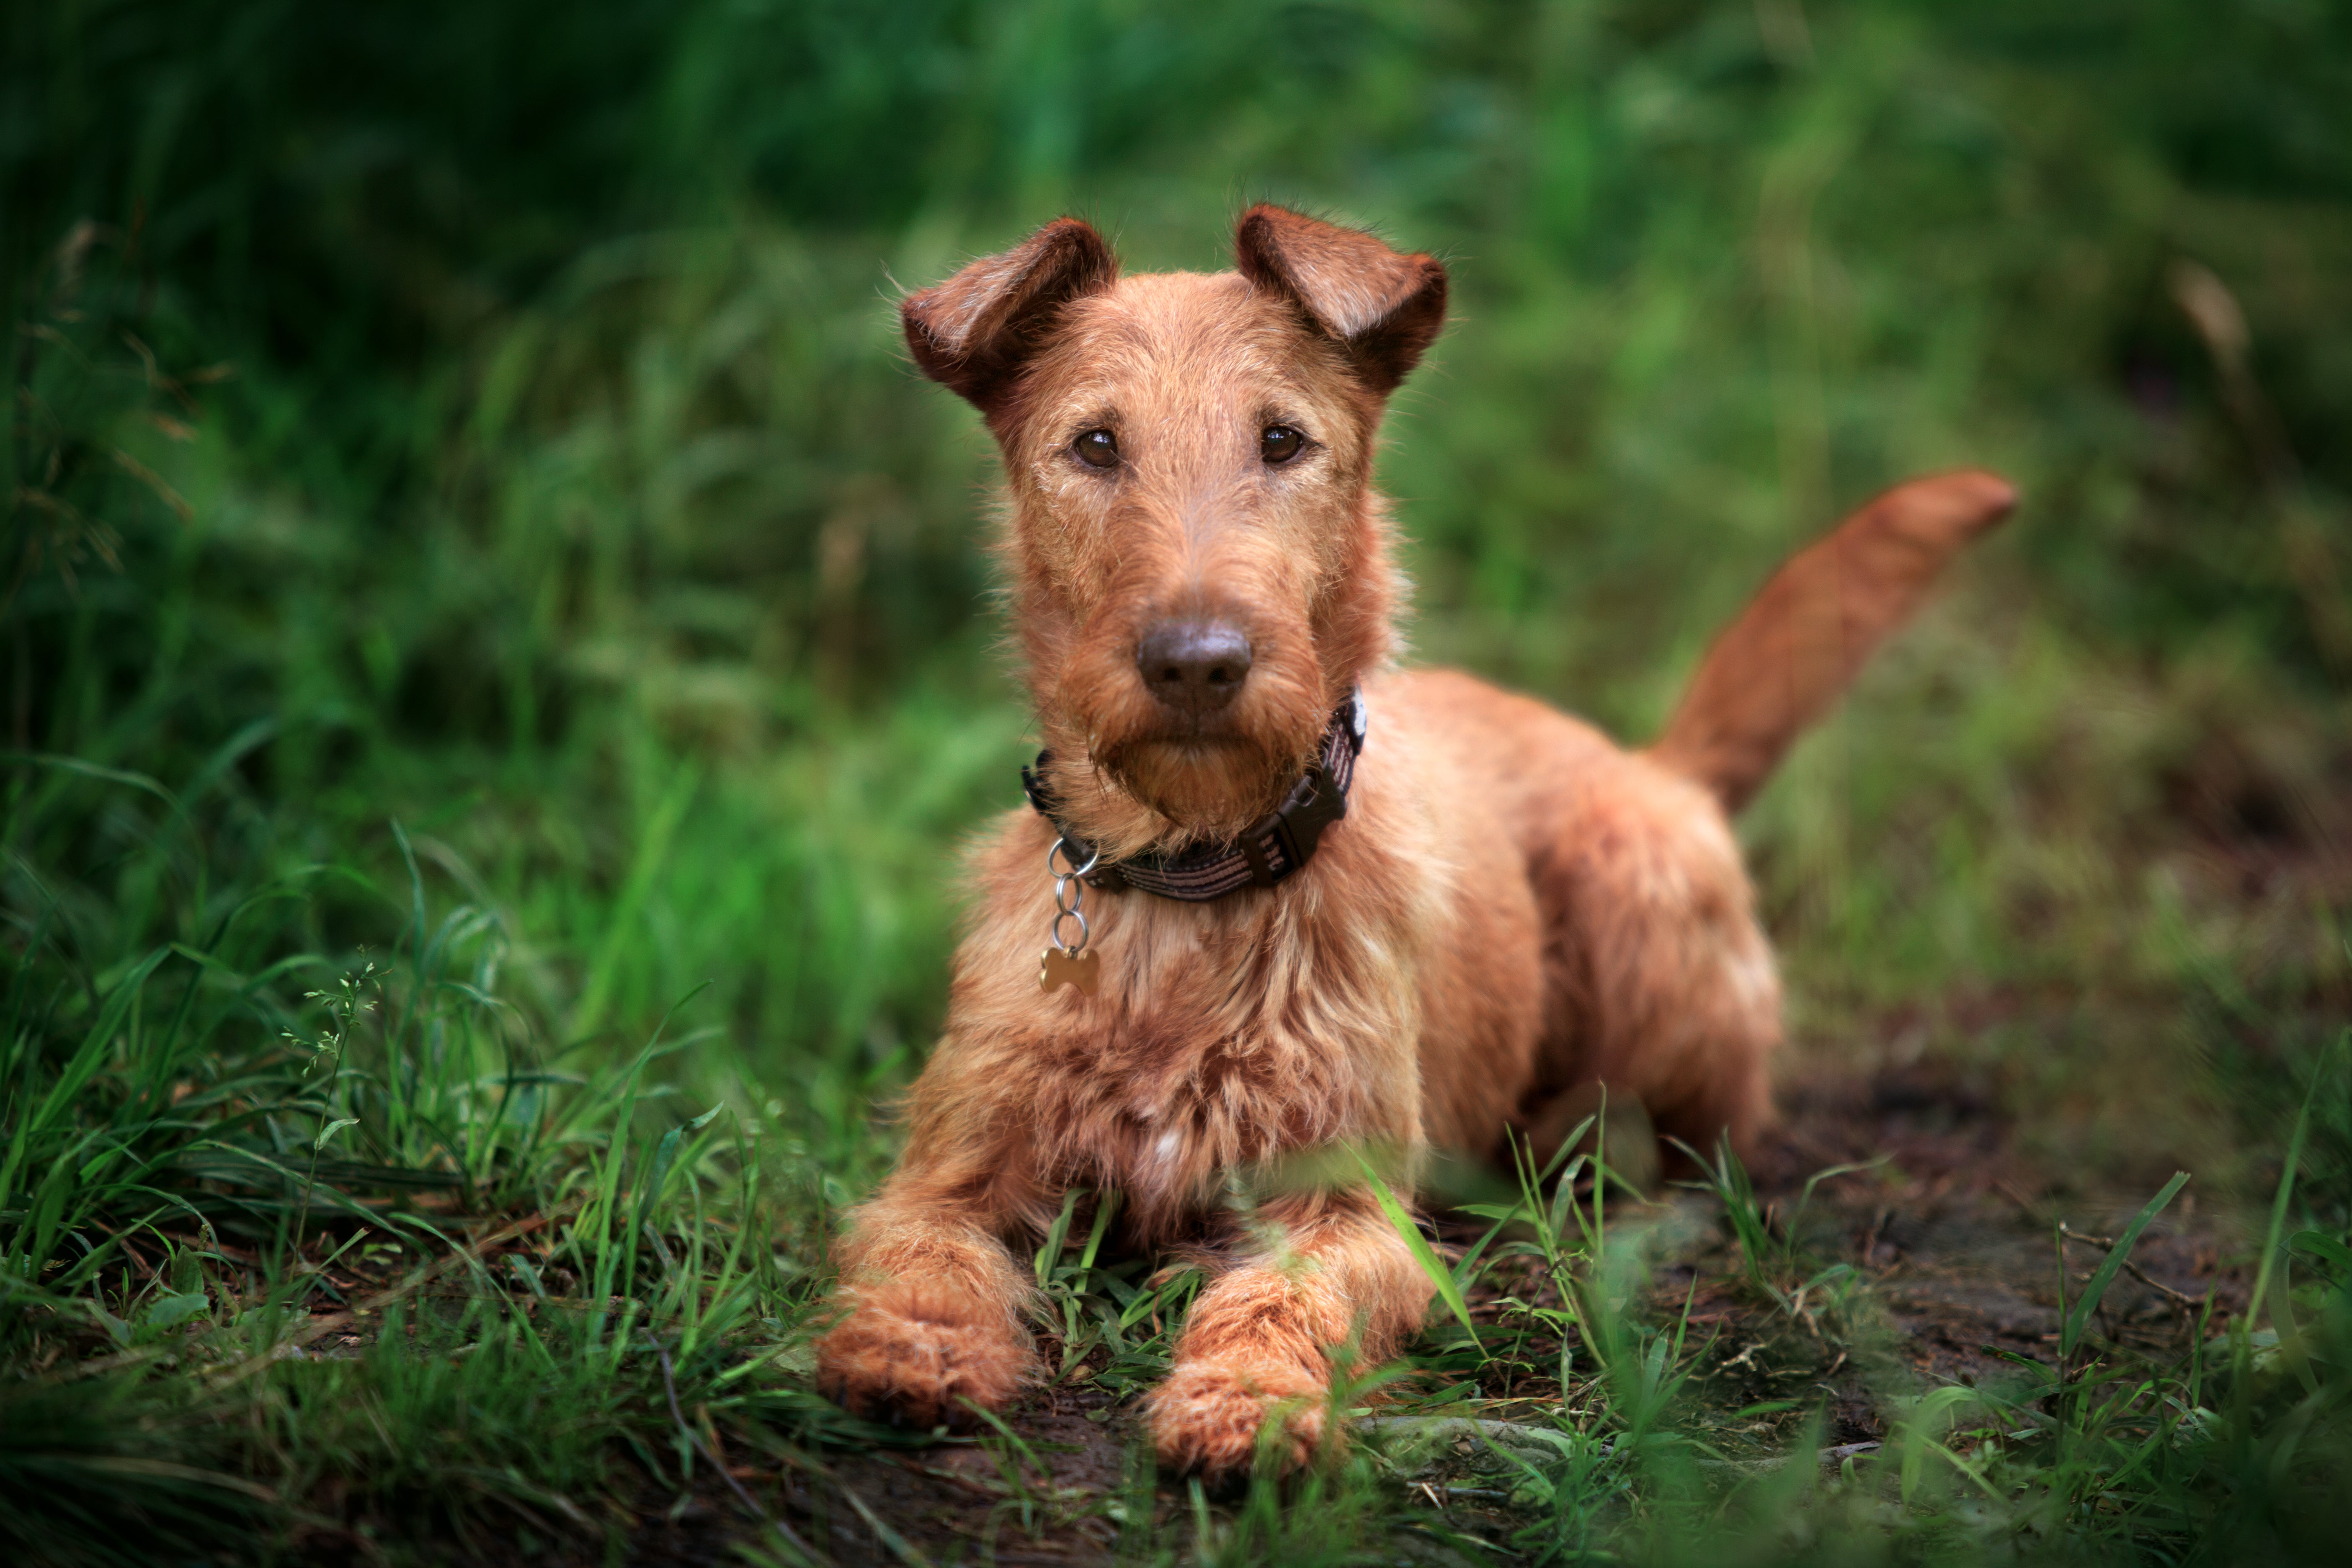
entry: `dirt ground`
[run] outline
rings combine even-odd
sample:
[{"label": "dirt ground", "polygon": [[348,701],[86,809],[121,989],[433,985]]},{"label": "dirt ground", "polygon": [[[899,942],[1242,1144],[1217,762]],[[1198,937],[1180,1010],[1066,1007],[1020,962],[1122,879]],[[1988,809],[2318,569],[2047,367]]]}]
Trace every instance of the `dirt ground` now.
[{"label": "dirt ground", "polygon": [[[1734,1445],[1743,1433],[1759,1454],[1796,1435],[1805,1409],[1826,1412],[1825,1443],[1850,1447],[1884,1437],[1889,1400],[1942,1384],[2013,1377],[2001,1352],[2050,1360],[2059,1333],[2056,1226],[2095,1237],[2112,1236],[2144,1198],[2075,1193],[2017,1154],[2011,1125],[1989,1097],[1935,1069],[1906,1068],[1862,1077],[1802,1079],[1783,1092],[1784,1123],[1754,1163],[1758,1194],[1782,1224],[1815,1171],[1886,1157],[1874,1169],[1822,1184],[1803,1214],[1800,1237],[1812,1259],[1852,1264],[1861,1280],[1834,1321],[1803,1325],[1759,1300],[1735,1279],[1736,1256],[1701,1194],[1679,1199],[1652,1304],[1664,1317],[1688,1307],[1697,1406],[1706,1414],[1787,1401],[1800,1412],[1709,1436]],[[1087,1386],[1040,1392],[1012,1420],[1052,1475],[1026,1478],[1027,1515],[987,1447],[945,1445],[919,1452],[830,1455],[821,1477],[754,1463],[736,1467],[745,1490],[801,1538],[843,1564],[993,1559],[1007,1563],[1092,1562],[1109,1556],[1118,1527],[1100,1515],[1069,1518],[1082,1500],[1128,1496],[1125,1468],[1137,1432],[1138,1412]],[[2108,1335],[2155,1352],[2185,1350],[2209,1291],[2215,1333],[2243,1303],[2247,1280],[2226,1264],[2229,1240],[2200,1226],[2193,1204],[2179,1204],[2154,1225],[2131,1255],[2142,1277],[2118,1276],[2099,1313]],[[709,1563],[760,1527],[738,1500],[710,1484],[682,1505],[650,1498],[631,1545],[635,1561]],[[1445,1498],[1450,1515],[1492,1510],[1502,1493],[1473,1473],[1478,1444],[1457,1444],[1465,1474],[1426,1471],[1410,1483]],[[2067,1246],[2070,1295],[2101,1258],[2096,1246]],[[1490,1392],[1539,1403],[1560,1394],[1557,1384],[1524,1378]],[[1171,1521],[1190,1506],[1185,1492],[1160,1485],[1154,1511]],[[1473,1310],[1491,1318],[1498,1288],[1491,1283]],[[1056,1513],[1055,1493],[1075,1505]]]}]

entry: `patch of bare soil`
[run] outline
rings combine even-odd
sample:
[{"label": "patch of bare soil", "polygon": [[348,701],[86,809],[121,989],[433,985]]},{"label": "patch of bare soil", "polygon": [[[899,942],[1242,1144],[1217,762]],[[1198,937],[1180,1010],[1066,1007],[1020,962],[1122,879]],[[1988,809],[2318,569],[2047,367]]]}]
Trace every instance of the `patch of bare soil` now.
[{"label": "patch of bare soil", "polygon": [[[1000,1436],[966,1436],[919,1450],[827,1453],[809,1471],[755,1462],[730,1470],[765,1514],[843,1568],[868,1564],[979,1560],[1011,1565],[1098,1562],[1111,1557],[1118,1527],[1102,1512],[1102,1500],[1123,1494],[1126,1464],[1136,1436],[1137,1413],[1096,1390],[1062,1386],[1037,1393],[1009,1419],[1026,1453]],[[766,1537],[773,1546],[773,1523],[762,1528],[704,1466],[687,1500],[646,1498],[628,1548],[630,1563],[681,1564],[732,1560],[732,1543]],[[1175,1506],[1164,1489],[1155,1506],[1164,1515]]]},{"label": "patch of bare soil", "polygon": [[[1876,1400],[1942,1384],[2017,1380],[2012,1355],[2053,1362],[2060,1331],[2061,1226],[2067,1300],[2074,1300],[2147,1194],[2086,1194],[2039,1169],[2014,1150],[2011,1125],[1990,1097],[1948,1071],[1912,1067],[1868,1077],[1801,1081],[1785,1096],[1786,1121],[1758,1162],[1757,1187],[1780,1215],[1794,1208],[1811,1174],[1835,1165],[1883,1159],[1874,1169],[1822,1184],[1807,1206],[1799,1238],[1815,1258],[1852,1264],[1864,1284],[1854,1356],[1879,1363],[1867,1377]],[[2249,1280],[2227,1261],[2227,1242],[2197,1224],[2194,1195],[2186,1195],[2144,1232],[2101,1302],[2097,1324],[2109,1340],[2156,1355],[2186,1352],[2210,1296],[2210,1334],[2244,1307]],[[1861,1413],[1862,1391],[1850,1383],[1840,1388],[1841,1441],[1878,1434],[1879,1416]],[[1905,1372],[1916,1387],[1886,1386]]]}]

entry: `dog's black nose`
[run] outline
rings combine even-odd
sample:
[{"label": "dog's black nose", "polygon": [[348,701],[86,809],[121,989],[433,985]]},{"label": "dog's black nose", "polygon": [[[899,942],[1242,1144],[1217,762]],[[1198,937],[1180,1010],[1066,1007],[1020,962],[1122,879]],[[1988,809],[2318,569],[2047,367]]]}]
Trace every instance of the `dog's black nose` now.
[{"label": "dog's black nose", "polygon": [[1137,647],[1137,664],[1146,686],[1160,702],[1172,709],[1197,716],[1205,715],[1225,707],[1244,685],[1253,662],[1249,641],[1236,626],[1217,620],[1166,620],[1149,627]]}]

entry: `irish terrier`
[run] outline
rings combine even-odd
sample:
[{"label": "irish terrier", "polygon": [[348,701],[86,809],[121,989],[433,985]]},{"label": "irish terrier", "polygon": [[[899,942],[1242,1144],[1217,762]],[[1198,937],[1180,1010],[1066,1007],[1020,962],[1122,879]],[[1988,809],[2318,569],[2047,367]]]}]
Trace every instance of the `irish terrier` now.
[{"label": "irish terrier", "polygon": [[[1045,752],[1027,777],[1032,805],[1000,820],[973,855],[974,910],[955,962],[946,1031],[909,1095],[904,1158],[840,1243],[842,1317],[817,1346],[821,1384],[850,1408],[929,1425],[1010,1401],[1034,1373],[1029,1253],[1075,1186],[1119,1194],[1125,1239],[1138,1248],[1184,1248],[1210,1268],[1149,1415],[1167,1463],[1217,1474],[1248,1467],[1270,1411],[1293,1458],[1317,1443],[1334,1355],[1385,1360],[1419,1327],[1433,1287],[1364,1184],[1330,1177],[1359,1148],[1385,1150],[1407,1180],[1429,1148],[1496,1155],[1513,1133],[1560,1137],[1559,1107],[1602,1084],[1691,1143],[1751,1137],[1769,1115],[1768,1062],[1781,1036],[1777,972],[1727,820],[1962,546],[2011,508],[2011,488],[1984,472],[1948,473],[1887,492],[1786,565],[1713,647],[1659,742],[1630,752],[1584,723],[1458,673],[1393,668],[1401,594],[1391,521],[1370,478],[1383,405],[1443,327],[1448,282],[1439,261],[1280,208],[1259,205],[1239,220],[1234,272],[1121,277],[1110,247],[1087,223],[1066,218],[902,301],[904,332],[919,367],[980,407],[1001,449],[1007,488],[1000,545]],[[1316,1150],[1339,1152],[1321,1178],[1235,1201],[1237,1188]]]}]

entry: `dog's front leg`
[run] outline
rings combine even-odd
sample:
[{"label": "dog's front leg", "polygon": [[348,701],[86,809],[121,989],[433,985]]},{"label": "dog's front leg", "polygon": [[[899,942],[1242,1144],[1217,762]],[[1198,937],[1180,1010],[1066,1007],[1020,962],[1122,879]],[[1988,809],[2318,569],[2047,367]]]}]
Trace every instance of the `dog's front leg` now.
[{"label": "dog's front leg", "polygon": [[986,1204],[941,1193],[938,1183],[904,1171],[854,1217],[852,1231],[836,1253],[844,1281],[836,1301],[849,1311],[817,1344],[820,1388],[854,1413],[925,1426],[969,1424],[971,1405],[993,1410],[1006,1404],[1034,1373],[1036,1354],[1021,1310],[1032,1289],[1001,1238],[1003,1226]]},{"label": "dog's front leg", "polygon": [[1366,1194],[1345,1192],[1273,1201],[1257,1210],[1260,1247],[1215,1279],[1196,1300],[1178,1345],[1172,1373],[1150,1397],[1151,1431],[1163,1463],[1219,1477],[1248,1469],[1267,1421],[1281,1421],[1277,1452],[1286,1467],[1303,1463],[1322,1442],[1335,1356],[1367,1369],[1393,1355],[1422,1321],[1433,1288],[1389,1220]]}]

